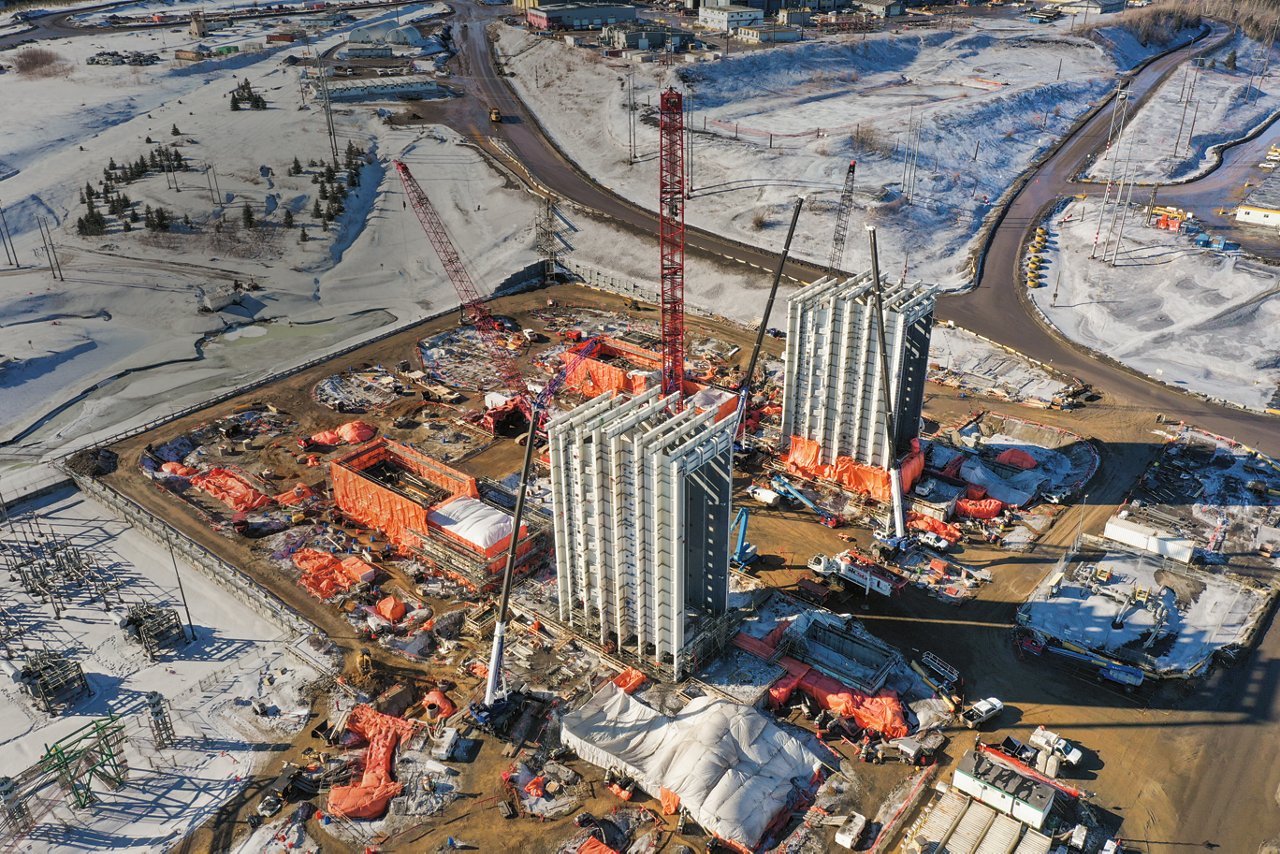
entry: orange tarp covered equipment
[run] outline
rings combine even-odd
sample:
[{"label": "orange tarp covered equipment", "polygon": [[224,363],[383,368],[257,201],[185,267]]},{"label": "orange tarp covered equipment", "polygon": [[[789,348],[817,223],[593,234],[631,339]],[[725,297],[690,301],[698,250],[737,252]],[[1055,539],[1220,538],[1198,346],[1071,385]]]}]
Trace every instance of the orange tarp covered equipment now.
[{"label": "orange tarp covered equipment", "polygon": [[337,432],[343,441],[351,445],[361,444],[370,440],[377,434],[377,429],[373,426],[358,419],[344,424],[337,428]]},{"label": "orange tarp covered equipment", "polygon": [[341,561],[332,554],[304,547],[293,554],[292,561],[303,573],[298,582],[318,598],[326,599],[351,587],[355,581],[345,572]]},{"label": "orange tarp covered equipment", "polygon": [[545,797],[545,776],[539,775],[530,780],[524,787],[524,791],[532,797],[537,798]]},{"label": "orange tarp covered equipment", "polygon": [[[777,662],[788,671],[769,690],[775,707],[785,702],[797,688],[818,702],[821,707],[839,715],[853,719],[860,727],[882,733],[890,739],[907,735],[909,731],[901,704],[896,694],[886,689],[872,696],[845,685],[790,656],[782,656]],[[740,632],[731,640],[734,645],[754,655],[769,659],[776,649],[764,641]]]},{"label": "orange tarp covered equipment", "polygon": [[275,501],[282,506],[291,506],[302,502],[314,496],[314,492],[304,484],[298,483],[291,489],[281,493],[275,496]]},{"label": "orange tarp covered equipment", "polygon": [[[834,464],[821,464],[822,448],[816,441],[793,435],[789,452],[783,461],[791,472],[812,478],[835,481],[845,488],[868,496],[884,504],[892,500],[889,472],[883,469],[858,463],[849,457],[837,457]],[[903,490],[908,493],[923,474],[925,459],[917,441],[913,439],[913,448],[901,461],[900,466]]]},{"label": "orange tarp covered equipment", "polygon": [[577,849],[576,854],[619,854],[619,852],[602,842],[594,836],[589,836]]},{"label": "orange tarp covered equipment", "polygon": [[631,694],[645,683],[648,679],[642,672],[637,669],[632,667],[628,667],[615,677],[612,681],[627,694]]},{"label": "orange tarp covered equipment", "polygon": [[661,811],[663,815],[674,815],[679,811],[680,799],[679,795],[665,787],[660,787],[659,798],[661,806]]},{"label": "orange tarp covered equipment", "polygon": [[191,477],[191,483],[237,511],[246,511],[258,509],[272,503],[272,498],[256,489],[241,476],[232,471],[221,468],[214,468],[205,473]]},{"label": "orange tarp covered equipment", "polygon": [[161,467],[161,471],[170,474],[189,477],[198,473],[197,469],[175,462],[165,462]]},{"label": "orange tarp covered equipment", "polygon": [[342,571],[355,582],[371,582],[377,574],[377,568],[354,555],[344,558],[341,562]]},{"label": "orange tarp covered equipment", "polygon": [[353,709],[347,721],[347,729],[368,742],[363,773],[359,780],[349,785],[332,787],[328,800],[328,813],[349,818],[376,819],[383,815],[390,800],[402,791],[402,784],[392,779],[391,771],[396,750],[417,731],[418,725],[406,720],[377,712],[367,705],[361,704]]},{"label": "orange tarp covered equipment", "polygon": [[456,705],[441,691],[437,689],[427,693],[421,702],[430,720],[444,720],[452,716],[456,711]]},{"label": "orange tarp covered equipment", "polygon": [[956,514],[964,518],[987,519],[994,518],[1000,514],[1004,508],[1004,503],[997,499],[989,498],[982,500],[959,499],[956,503]]},{"label": "orange tarp covered equipment", "polygon": [[389,595],[380,600],[377,604],[375,609],[378,614],[389,621],[394,623],[403,617],[406,611],[406,607],[403,602],[398,599],[394,596]]},{"label": "orange tarp covered equipment", "polygon": [[913,530],[930,531],[937,534],[949,542],[954,544],[961,539],[962,533],[958,527],[918,512],[908,511],[907,516],[906,527]]},{"label": "orange tarp covered equipment", "polygon": [[1008,448],[996,457],[996,461],[1000,463],[1012,466],[1025,470],[1036,468],[1038,464],[1037,460],[1030,454],[1018,448]]}]

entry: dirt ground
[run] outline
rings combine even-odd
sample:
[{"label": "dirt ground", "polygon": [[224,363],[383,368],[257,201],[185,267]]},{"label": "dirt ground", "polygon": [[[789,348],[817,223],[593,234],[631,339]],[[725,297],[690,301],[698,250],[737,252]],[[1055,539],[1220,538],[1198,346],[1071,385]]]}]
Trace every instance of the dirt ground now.
[{"label": "dirt ground", "polygon": [[[845,592],[829,606],[858,615],[877,635],[908,652],[930,650],[962,671],[970,697],[999,696],[1007,711],[982,738],[990,742],[1046,724],[1081,746],[1086,756],[1073,782],[1095,794],[1094,803],[1123,823],[1121,834],[1136,851],[1157,852],[1204,848],[1249,854],[1280,834],[1276,795],[1280,773],[1280,636],[1264,633],[1258,648],[1232,669],[1218,669],[1200,683],[1129,696],[1038,661],[1020,661],[1010,641],[1015,610],[1081,530],[1096,533],[1161,446],[1153,411],[1136,402],[1103,398],[1075,412],[1044,411],[959,396],[955,390],[931,385],[925,413],[933,421],[953,424],[978,407],[1060,426],[1094,439],[1103,463],[1081,502],[1066,509],[1030,552],[1017,554],[968,545],[957,559],[994,574],[975,599],[960,605],[945,604],[910,588],[894,599]],[[309,397],[310,386],[333,371],[360,363],[394,364],[408,357],[417,338],[455,323],[452,315],[224,404],[119,444],[121,466],[107,481],[238,566],[323,629],[348,654],[361,644],[347,621],[254,556],[247,541],[216,533],[180,500],[154,487],[137,469],[138,454],[147,443],[162,441],[251,402],[270,402],[294,416],[305,433],[334,427],[351,417],[318,407]],[[501,794],[500,772],[511,765],[498,742],[486,738],[475,761],[463,767],[460,779],[466,796],[432,819],[379,845],[385,851],[435,851],[450,834],[482,851],[549,851],[573,833],[572,821],[501,820],[490,798]],[[854,529],[832,532],[801,511],[752,510],[749,537],[763,556],[751,571],[770,585],[791,589],[807,572],[803,564],[816,552],[833,554],[849,546],[837,534],[851,534],[865,547],[870,533]],[[258,790],[273,778],[281,764],[315,743],[307,732],[273,757],[249,789],[177,849],[186,852],[223,850],[243,831]],[[626,299],[565,286],[496,300],[493,311],[516,316],[544,305],[547,299],[623,309]],[[500,479],[518,468],[521,450],[510,439],[498,439],[457,466],[471,473]],[[869,812],[908,772],[907,766],[862,766],[859,807]],[[693,335],[708,334],[741,346],[737,359],[744,362],[753,336],[739,327],[714,327],[691,316]],[[373,648],[379,664],[403,678],[426,679],[433,674]],[[942,761],[947,765],[971,745],[972,731],[957,729]],[[292,454],[280,452],[276,461],[287,484],[295,473],[315,482],[316,469],[289,470]],[[617,801],[598,784],[587,809],[604,815]],[[353,850],[338,840],[323,838],[324,851]],[[579,762],[573,768],[599,784],[600,774]],[[777,356],[780,343],[766,338],[767,352]],[[683,842],[700,851],[706,841],[694,837]],[[660,850],[675,851],[668,833]],[[376,423],[385,416],[359,415]]]}]

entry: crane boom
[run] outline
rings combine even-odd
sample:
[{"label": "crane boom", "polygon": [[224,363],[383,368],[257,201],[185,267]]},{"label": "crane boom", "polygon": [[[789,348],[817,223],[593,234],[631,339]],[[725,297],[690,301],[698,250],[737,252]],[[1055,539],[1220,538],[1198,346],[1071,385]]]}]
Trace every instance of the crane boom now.
[{"label": "crane boom", "polygon": [[505,388],[527,406],[531,397],[527,386],[505,343],[505,331],[488,310],[435,208],[424,191],[402,161],[396,160],[393,164],[401,180],[411,205],[458,295],[467,321],[474,326],[486,347]]},{"label": "crane boom", "polygon": [[856,167],[856,160],[851,160],[846,175],[837,211],[835,228],[827,272],[833,275],[838,269],[843,259],[849,219],[851,211]]},{"label": "crane boom", "polygon": [[683,394],[684,368],[684,346],[685,186],[683,98],[681,92],[672,87],[660,93],[660,112],[659,193],[658,204],[660,237],[661,311],[661,337],[663,361],[662,395]]}]

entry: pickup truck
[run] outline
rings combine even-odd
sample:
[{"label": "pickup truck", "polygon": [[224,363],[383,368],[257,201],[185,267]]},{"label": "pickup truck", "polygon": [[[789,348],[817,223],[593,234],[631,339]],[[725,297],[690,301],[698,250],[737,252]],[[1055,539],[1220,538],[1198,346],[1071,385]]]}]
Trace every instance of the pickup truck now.
[{"label": "pickup truck", "polygon": [[1070,766],[1076,766],[1082,758],[1082,751],[1060,736],[1040,726],[1031,734],[1028,740],[1030,745],[1057,755],[1065,763]]},{"label": "pickup truck", "polygon": [[974,729],[983,723],[1001,714],[1003,710],[1003,704],[1001,700],[991,697],[976,702],[961,712],[961,718],[967,728]]}]

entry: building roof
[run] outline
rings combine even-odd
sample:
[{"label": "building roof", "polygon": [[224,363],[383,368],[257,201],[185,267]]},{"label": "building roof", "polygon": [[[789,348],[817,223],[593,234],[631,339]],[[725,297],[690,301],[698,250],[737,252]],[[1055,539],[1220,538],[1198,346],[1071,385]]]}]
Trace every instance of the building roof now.
[{"label": "building roof", "polygon": [[740,29],[759,33],[782,32],[797,32],[796,28],[784,25],[767,23],[761,23],[744,26]]},{"label": "building roof", "polygon": [[1266,178],[1259,187],[1246,198],[1243,206],[1272,211],[1280,211],[1280,176],[1273,175]]},{"label": "building roof", "polygon": [[763,15],[763,11],[757,8],[743,5],[726,5],[714,7],[702,7],[706,11],[731,13],[732,12],[754,12]]},{"label": "building roof", "polygon": [[1023,775],[1013,768],[997,761],[988,754],[974,750],[963,754],[955,773],[963,773],[1016,799],[1042,812],[1047,810],[1055,796],[1055,789],[1047,784]]}]

